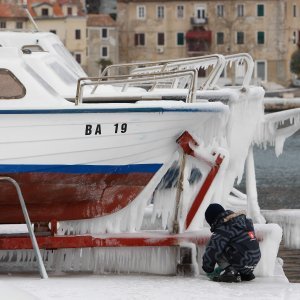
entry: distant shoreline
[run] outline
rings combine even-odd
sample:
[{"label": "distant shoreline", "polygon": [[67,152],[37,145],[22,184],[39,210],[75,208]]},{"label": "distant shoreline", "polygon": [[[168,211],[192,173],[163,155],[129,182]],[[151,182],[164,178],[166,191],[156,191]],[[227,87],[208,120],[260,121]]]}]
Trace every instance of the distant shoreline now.
[{"label": "distant shoreline", "polygon": [[273,112],[291,109],[298,108],[300,108],[300,98],[289,98],[269,97],[265,97],[264,99],[264,103],[265,111],[268,112]]}]

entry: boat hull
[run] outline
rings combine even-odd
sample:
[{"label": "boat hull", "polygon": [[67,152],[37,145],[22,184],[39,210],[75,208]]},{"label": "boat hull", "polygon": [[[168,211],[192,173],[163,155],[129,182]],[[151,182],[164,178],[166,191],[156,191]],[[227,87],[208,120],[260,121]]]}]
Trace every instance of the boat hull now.
[{"label": "boat hull", "polygon": [[[116,212],[129,205],[149,183],[161,166],[168,162],[173,154],[177,149],[176,140],[184,130],[197,131],[208,120],[215,117],[223,109],[183,109],[173,110],[151,109],[145,110],[133,111],[129,109],[114,111],[96,110],[32,111],[2,111],[0,123],[0,176],[10,176],[20,184],[30,217],[33,222],[49,222],[53,220],[68,220],[89,219],[108,215]],[[8,183],[2,182],[0,188],[0,223],[22,223],[24,220],[15,189]]]}]

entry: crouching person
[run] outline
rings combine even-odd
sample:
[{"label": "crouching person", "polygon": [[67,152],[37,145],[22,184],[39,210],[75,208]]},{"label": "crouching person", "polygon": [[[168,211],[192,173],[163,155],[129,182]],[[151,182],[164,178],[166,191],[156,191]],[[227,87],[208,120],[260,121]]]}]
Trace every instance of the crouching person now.
[{"label": "crouching person", "polygon": [[[252,220],[247,218],[243,212],[239,212],[235,213],[229,210],[225,210],[220,204],[210,204],[205,213],[205,219],[211,228],[211,232],[213,233],[203,256],[203,269],[212,280],[220,282],[232,282],[249,281],[255,278],[253,271],[260,259],[261,255],[258,242],[255,236],[253,224]],[[215,269],[216,264],[219,266]]]}]

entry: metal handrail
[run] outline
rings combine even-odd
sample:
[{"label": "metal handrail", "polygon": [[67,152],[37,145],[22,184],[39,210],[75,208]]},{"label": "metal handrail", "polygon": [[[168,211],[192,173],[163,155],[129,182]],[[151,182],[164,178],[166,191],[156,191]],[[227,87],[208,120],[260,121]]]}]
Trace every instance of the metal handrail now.
[{"label": "metal handrail", "polygon": [[77,87],[75,101],[75,105],[79,105],[82,101],[83,95],[83,87],[85,86],[109,84],[123,84],[123,93],[126,89],[129,83],[135,83],[152,82],[156,83],[158,80],[173,79],[187,76],[191,77],[190,84],[188,89],[188,93],[186,102],[194,102],[196,98],[197,78],[197,69],[190,69],[188,70],[170,71],[170,72],[143,74],[118,75],[112,76],[90,77],[86,77],[78,79],[77,83]]},{"label": "metal handrail", "polygon": [[[123,86],[123,90],[127,89],[128,85],[132,82],[130,78],[137,78],[134,76],[154,76],[161,75],[172,72],[176,73],[183,70],[193,70],[197,71],[201,68],[205,69],[212,66],[213,67],[205,82],[200,86],[200,90],[208,90],[215,89],[218,81],[222,73],[228,64],[243,62],[245,61],[247,67],[243,82],[243,87],[249,87],[254,68],[254,63],[252,57],[246,53],[241,53],[224,56],[218,54],[196,57],[179,59],[175,59],[152,62],[144,62],[128,63],[111,65],[105,68],[101,75],[99,82],[105,78],[113,78],[111,74],[114,69],[119,71],[123,68],[131,68],[132,70],[126,75],[113,75],[116,76],[124,76],[128,80]],[[91,93],[94,94],[98,86],[96,83]],[[159,82],[153,84],[149,91],[153,90]],[[174,79],[172,88],[176,85],[176,81]],[[145,81],[148,78],[144,78]],[[152,78],[150,82],[153,82]],[[182,76],[177,76],[178,78]]]},{"label": "metal handrail", "polygon": [[[134,68],[129,74],[158,73],[162,73],[169,70],[169,71],[173,71],[175,67],[180,70],[185,67],[187,69],[196,69],[197,71],[201,68],[208,68],[209,66],[213,66],[213,69],[209,75],[202,89],[206,89],[206,87],[214,88],[210,84],[215,76],[222,73],[222,71],[225,66],[225,59],[223,55],[215,54],[203,56],[187,58],[166,60],[159,61],[153,62],[139,62],[131,63],[117,64],[111,65],[106,67],[101,74],[101,76],[110,76],[114,69],[120,70],[122,68]],[[96,90],[98,86],[95,86],[91,93],[93,94]]]},{"label": "metal handrail", "polygon": [[122,67],[133,67],[138,68],[136,67],[141,67],[141,69],[145,67],[156,66],[161,66],[162,68],[166,66],[167,65],[179,65],[179,64],[183,65],[189,62],[201,61],[205,61],[215,59],[217,62],[217,60],[221,60],[223,59],[223,55],[216,54],[212,54],[212,55],[201,56],[195,57],[185,58],[166,60],[164,60],[152,62],[146,61],[148,62],[139,62],[129,63],[117,64],[111,65],[106,67],[101,74],[101,76],[105,76],[110,74],[108,73],[113,69],[118,69]]},{"label": "metal handrail", "polygon": [[12,184],[13,184],[17,192],[20,203],[25,220],[32,244],[34,250],[36,255],[40,273],[42,279],[47,279],[48,277],[42,258],[37,242],[36,238],[31,226],[31,222],[29,217],[24,199],[19,185],[15,180],[10,177],[0,177],[0,181],[7,181]]}]

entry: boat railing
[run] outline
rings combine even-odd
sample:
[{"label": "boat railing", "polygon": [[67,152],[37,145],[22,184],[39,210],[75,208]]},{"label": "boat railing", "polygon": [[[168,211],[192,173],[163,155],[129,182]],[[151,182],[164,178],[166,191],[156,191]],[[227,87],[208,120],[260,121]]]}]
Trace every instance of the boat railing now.
[{"label": "boat railing", "polygon": [[[254,69],[254,62],[251,56],[247,53],[240,53],[238,54],[234,54],[225,56],[226,64],[225,68],[226,67],[229,65],[229,67],[232,67],[233,64],[240,65],[246,64],[246,71],[243,77],[242,87],[248,87],[250,84]],[[215,79],[218,80],[218,78]]]},{"label": "boat railing", "polygon": [[[94,77],[89,79],[94,87],[90,94],[95,94],[97,87],[105,81],[108,84],[122,84],[122,91],[126,91],[133,83],[137,83],[141,86],[148,86],[147,91],[150,92],[157,88],[180,88],[185,89],[189,84],[189,76],[182,76],[182,71],[194,70],[196,72],[195,77],[196,78],[200,69],[211,69],[205,81],[198,85],[195,89],[206,90],[218,89],[217,84],[221,76],[225,71],[227,67],[231,68],[234,66],[245,65],[245,72],[243,76],[242,88],[249,86],[253,72],[254,64],[252,57],[246,53],[240,53],[225,56],[217,54],[198,57],[151,62],[142,62],[119,64],[111,65],[105,68],[98,80]],[[193,101],[194,98],[189,96],[186,101]],[[84,79],[84,85],[87,85],[87,79]],[[197,82],[194,78],[192,81]],[[79,103],[81,101],[75,100]],[[189,95],[191,94],[189,90]]]},{"label": "boat railing", "polygon": [[[139,85],[139,87],[148,87],[145,89],[145,93],[152,91],[152,86],[157,84],[158,81],[160,84],[164,84],[166,88],[179,88],[180,79],[184,78],[186,82],[185,88],[188,90],[185,100],[187,102],[195,102],[196,97],[197,83],[197,69],[187,69],[185,70],[180,70],[155,73],[130,74],[126,75],[103,76],[97,77],[88,77],[80,78],[77,82],[77,88],[76,92],[75,105],[80,105],[83,101],[83,90],[85,86],[113,85],[117,85],[120,89],[120,92],[126,92],[131,84]],[[128,100],[128,95],[124,94],[124,96],[118,97],[118,100]],[[153,97],[145,97],[144,100],[157,100],[158,98],[153,95]]]},{"label": "boat railing", "polygon": [[[225,60],[224,55],[214,54],[205,56],[179,59],[166,60],[162,61],[150,62],[144,62],[128,63],[111,65],[105,68],[101,75],[102,76],[106,76],[126,74],[134,75],[139,74],[150,74],[167,72],[171,71],[188,70],[193,69],[197,70],[197,72],[201,69],[207,70],[207,69],[211,68],[209,75],[204,83],[200,87],[200,89],[212,89],[213,87],[211,83],[213,82],[215,76],[220,76],[225,66]],[[177,78],[180,80],[176,86],[183,88],[186,84],[182,77],[181,79]],[[159,81],[156,84],[152,86],[152,89],[160,85]],[[97,86],[95,86],[92,92],[93,94],[96,90]]]}]

